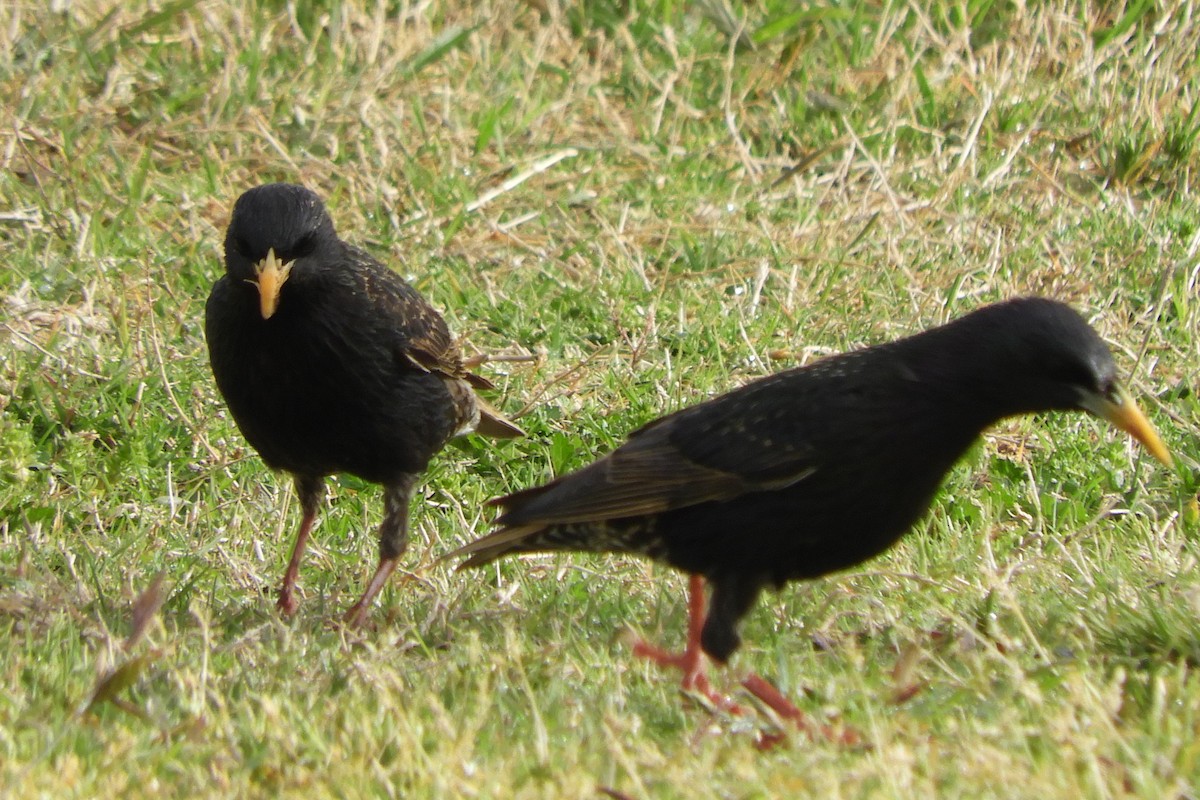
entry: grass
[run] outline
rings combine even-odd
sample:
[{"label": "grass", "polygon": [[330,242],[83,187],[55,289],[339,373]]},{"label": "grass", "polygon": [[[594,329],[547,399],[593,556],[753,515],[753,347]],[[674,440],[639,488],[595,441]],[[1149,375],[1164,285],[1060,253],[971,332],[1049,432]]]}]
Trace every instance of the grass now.
[{"label": "grass", "polygon": [[[0,793],[9,796],[598,797],[603,786],[625,797],[1193,797],[1200,772],[1200,579],[1196,567],[1198,287],[1198,29],[1191,4],[966,3],[803,5],[781,2],[314,2],[179,0],[154,5],[9,3],[0,8],[0,255],[0,632]],[[769,718],[714,715],[678,694],[674,680],[630,659],[624,629],[677,643],[684,627],[681,577],[637,559],[534,557],[463,575],[435,559],[488,528],[487,498],[587,463],[644,421],[771,371],[934,325],[984,303],[1029,292],[1070,300],[1105,336],[1180,464],[1173,474],[1094,421],[1064,414],[1003,423],[949,477],[930,514],[897,549],[853,572],[768,597],[748,619],[733,671],[761,670],[812,715],[861,730],[870,749],[796,738],[768,753],[752,745]],[[489,373],[531,436],[507,445],[468,440],[439,457],[423,482],[405,574],[385,589],[370,632],[348,634],[329,625],[360,590],[375,557],[379,489],[345,477],[338,481],[301,574],[302,613],[285,623],[272,608],[298,515],[287,481],[266,471],[224,412],[209,373],[200,321],[232,202],[247,186],[274,179],[301,180],[325,195],[342,234],[387,259],[442,310],[472,351],[539,356],[536,364],[500,363]],[[126,647],[135,602],[161,573],[164,604]]]}]

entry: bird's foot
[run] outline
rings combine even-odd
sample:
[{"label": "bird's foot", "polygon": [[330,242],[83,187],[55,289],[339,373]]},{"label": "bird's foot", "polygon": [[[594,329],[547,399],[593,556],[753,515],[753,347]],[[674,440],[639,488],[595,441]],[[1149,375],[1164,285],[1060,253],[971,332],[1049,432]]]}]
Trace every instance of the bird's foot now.
[{"label": "bird's foot", "polygon": [[285,583],[280,590],[276,606],[280,613],[286,618],[292,617],[298,610],[299,604],[294,595],[293,587]]},{"label": "bird's foot", "polygon": [[717,692],[712,688],[705,671],[705,656],[701,641],[705,614],[704,591],[704,579],[697,574],[689,578],[688,603],[688,634],[684,650],[679,653],[672,653],[640,639],[634,641],[633,652],[635,656],[648,659],[664,667],[680,669],[683,673],[681,688],[687,692],[693,692],[701,696],[719,710],[737,715],[743,711],[732,699]]},{"label": "bird's foot", "polygon": [[[846,746],[858,746],[863,740],[855,729],[847,727],[838,728],[813,722],[789,700],[771,683],[755,673],[751,673],[742,682],[743,687],[779,717],[782,722],[792,725],[813,740],[823,740]],[[761,733],[757,745],[762,750],[771,749],[786,740],[786,733]]]},{"label": "bird's foot", "polygon": [[679,653],[672,653],[643,640],[637,640],[633,646],[633,654],[637,657],[646,658],[663,667],[680,669],[684,674],[681,687],[684,691],[693,692],[700,695],[718,709],[732,714],[741,714],[742,710],[732,699],[715,691],[712,687],[705,671],[702,652],[697,647],[690,647]]},{"label": "bird's foot", "polygon": [[397,566],[398,558],[381,558],[381,559],[375,572],[362,596],[343,616],[343,623],[350,627],[362,627],[366,621],[375,598],[384,586],[388,578]]},{"label": "bird's foot", "polygon": [[[814,722],[768,681],[757,674],[751,672],[742,682],[742,687],[773,713],[784,726],[794,728],[813,740],[823,740],[846,746],[859,746],[863,738],[852,728],[831,726]],[[736,716],[743,716],[746,710],[730,697],[717,691],[713,688],[704,668],[703,655],[699,648],[689,648],[679,653],[670,652],[643,640],[637,640],[632,647],[635,656],[648,659],[663,667],[677,668],[683,671],[682,689],[700,696],[717,710]],[[769,750],[788,741],[788,733],[784,729],[771,732],[760,731],[755,746],[762,750]]]},{"label": "bird's foot", "polygon": [[364,626],[369,615],[371,603],[367,598],[363,598],[348,609],[342,617],[342,621],[345,626],[352,628],[360,628]]},{"label": "bird's foot", "polygon": [[282,582],[276,607],[285,618],[293,616],[298,609],[299,604],[294,595],[300,564],[315,520],[317,508],[323,488],[323,481],[319,479],[296,477],[296,487],[304,510],[302,520]]},{"label": "bird's foot", "polygon": [[789,700],[771,683],[756,673],[751,673],[742,682],[743,687],[762,702],[784,721],[796,724],[803,729],[809,725],[806,715]]}]

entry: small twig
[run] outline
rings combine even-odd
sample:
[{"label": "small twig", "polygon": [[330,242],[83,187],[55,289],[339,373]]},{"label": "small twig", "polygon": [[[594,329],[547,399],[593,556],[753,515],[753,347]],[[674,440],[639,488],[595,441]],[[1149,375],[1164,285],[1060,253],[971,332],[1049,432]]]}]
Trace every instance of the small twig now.
[{"label": "small twig", "polygon": [[497,197],[514,189],[532,177],[545,171],[564,159],[572,158],[578,155],[578,151],[574,148],[566,148],[540,161],[536,162],[528,169],[508,179],[498,186],[484,193],[465,206],[464,211],[471,214],[493,200]]},{"label": "small twig", "polygon": [[735,114],[733,110],[732,95],[734,82],[733,71],[738,39],[735,37],[730,39],[727,49],[722,96],[722,107],[724,121],[741,160],[751,178],[757,181],[761,173],[761,168],[755,163],[750,149],[740,132]]},{"label": "small twig", "polygon": [[856,150],[861,153],[880,183],[881,189],[891,205],[903,230],[908,228],[907,219],[898,197],[888,181],[887,174],[880,162],[871,154],[853,128],[848,118],[843,114],[842,123]]},{"label": "small twig", "polygon": [[560,372],[551,378],[526,400],[526,405],[519,410],[514,416],[519,418],[535,408],[538,400],[545,396],[552,386],[564,381],[572,375],[580,371],[609,348],[599,346],[580,362]]},{"label": "small twig", "polygon": [[298,174],[302,173],[300,166],[292,157],[288,149],[271,133],[271,127],[261,113],[254,114],[254,121],[261,135],[281,159],[285,160],[292,171]]},{"label": "small twig", "polygon": [[0,222],[27,223],[42,223],[42,215],[36,207],[32,207],[27,209],[18,209],[10,211],[0,212]]},{"label": "small twig", "polygon": [[981,128],[992,107],[994,98],[992,93],[989,91],[984,93],[983,104],[969,131],[953,170],[955,172],[959,171],[974,151]]},{"label": "small twig", "polygon": [[770,274],[769,262],[764,258],[760,262],[752,289],[751,295],[749,299],[749,316],[754,316],[757,312],[761,299],[762,290]]},{"label": "small twig", "polygon": [[621,220],[617,229],[603,216],[590,209],[589,214],[612,240],[614,244],[626,258],[641,282],[644,289],[649,292],[654,288],[646,273],[644,265],[644,259],[637,257],[629,248],[620,232],[624,227],[625,216],[628,211],[628,204],[622,208]]},{"label": "small twig", "polygon": [[14,336],[34,348],[47,357],[53,360],[62,368],[77,375],[98,380],[109,381],[110,377],[91,372],[75,365],[65,358],[48,350],[29,337],[17,330],[7,323],[3,323],[3,327]]},{"label": "small twig", "polygon": [[781,175],[759,194],[761,196],[773,190],[794,176],[806,170],[819,159],[839,148],[843,147],[850,141],[849,137],[843,136],[829,144],[811,151],[794,164],[784,169]]},{"label": "small twig", "polygon": [[494,355],[486,353],[479,353],[463,359],[463,365],[469,369],[488,363],[526,363],[537,362],[542,357],[535,353],[525,354],[506,354]]},{"label": "small twig", "polygon": [[[159,343],[159,336],[154,314],[149,314],[148,318],[150,325],[150,341],[156,357],[159,374],[163,382],[164,390],[171,404],[187,427],[193,432],[196,428],[196,423],[183,408],[173,390],[170,378],[166,370],[165,361]],[[199,440],[214,461],[220,461],[220,455],[208,442],[206,437],[200,436]]]}]

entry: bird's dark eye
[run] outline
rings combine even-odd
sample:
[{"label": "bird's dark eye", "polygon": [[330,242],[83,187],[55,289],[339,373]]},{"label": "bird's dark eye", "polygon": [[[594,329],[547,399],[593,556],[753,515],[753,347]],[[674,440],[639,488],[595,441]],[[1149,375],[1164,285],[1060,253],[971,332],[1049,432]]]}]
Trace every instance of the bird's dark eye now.
[{"label": "bird's dark eye", "polygon": [[1120,384],[1115,381],[1111,380],[1101,387],[1101,395],[1117,406],[1121,406],[1125,404],[1125,397]]},{"label": "bird's dark eye", "polygon": [[252,258],[251,247],[248,241],[243,236],[237,236],[234,241],[235,250],[241,255],[247,258]]}]

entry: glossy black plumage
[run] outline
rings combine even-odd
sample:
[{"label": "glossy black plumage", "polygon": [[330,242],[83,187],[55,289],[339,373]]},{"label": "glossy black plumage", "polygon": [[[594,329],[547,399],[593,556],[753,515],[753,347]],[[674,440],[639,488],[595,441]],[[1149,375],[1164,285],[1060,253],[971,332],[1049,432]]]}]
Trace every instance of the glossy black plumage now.
[{"label": "glossy black plumage", "polygon": [[359,622],[407,543],[407,503],[417,476],[451,437],[473,431],[500,436],[519,436],[521,431],[476,397],[472,387],[489,387],[487,381],[466,371],[459,349],[441,316],[404,280],[363,251],[340,240],[322,202],[313,192],[293,184],[272,184],[248,190],[237,201],[225,240],[226,274],[214,284],[206,309],[206,334],[215,380],[243,434],[270,467],[293,474],[305,516],[279,600],[284,611],[293,611],[292,584],[323,490],[323,477],[342,471],[384,485],[386,512],[380,529],[381,565],[352,615]]},{"label": "glossy black plumage", "polygon": [[769,376],[720,397],[656,420],[634,432],[623,446],[589,466],[542,486],[500,498],[499,530],[451,554],[471,556],[464,566],[483,564],[508,553],[556,550],[641,553],[708,580],[712,595],[700,642],[707,654],[724,662],[738,646],[737,625],[764,587],[818,576],[864,561],[893,545],[927,508],[946,472],[987,426],[1006,416],[1048,410],[1091,410],[1134,434],[1159,460],[1170,461],[1166,449],[1118,382],[1110,351],[1080,316],[1060,303],[1031,297],[986,307],[946,325],[898,341],[824,359],[812,365]]}]

